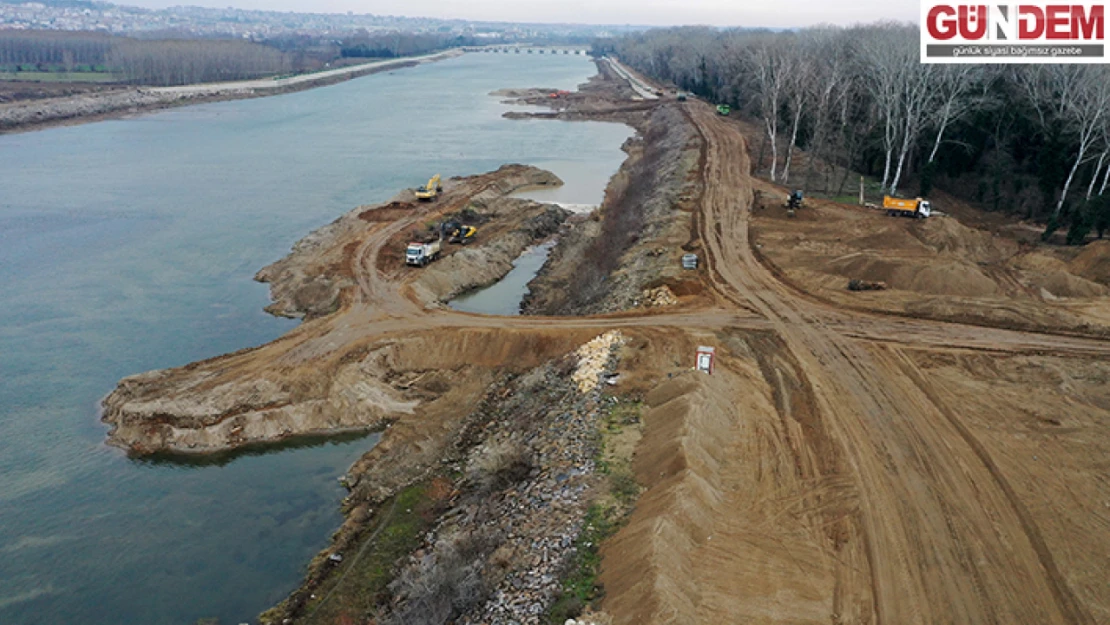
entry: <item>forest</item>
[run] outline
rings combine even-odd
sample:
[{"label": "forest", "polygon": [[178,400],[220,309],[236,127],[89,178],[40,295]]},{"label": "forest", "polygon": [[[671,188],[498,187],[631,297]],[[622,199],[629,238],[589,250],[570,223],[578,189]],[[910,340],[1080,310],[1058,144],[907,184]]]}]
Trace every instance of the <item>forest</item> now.
[{"label": "forest", "polygon": [[788,31],[687,27],[652,30],[594,42],[595,55],[610,54],[647,75],[717,103],[726,103],[757,122],[763,138],[757,149],[767,177],[775,182],[836,197],[852,193],[852,171],[874,177],[880,194],[927,197],[935,187],[992,211],[1002,211],[1046,224],[1046,234],[1067,226],[1069,242],[1080,243],[1093,230],[1101,237],[1110,226],[1110,69],[1105,65],[948,65],[919,63],[919,26],[897,22],[846,27],[824,26]]}]

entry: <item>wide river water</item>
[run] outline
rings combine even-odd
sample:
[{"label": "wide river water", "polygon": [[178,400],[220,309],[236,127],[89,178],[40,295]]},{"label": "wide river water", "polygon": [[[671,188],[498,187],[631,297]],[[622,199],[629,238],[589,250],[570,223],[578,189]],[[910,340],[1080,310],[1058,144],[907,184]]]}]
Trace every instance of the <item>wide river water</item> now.
[{"label": "wide river water", "polygon": [[374,436],[315,441],[200,460],[135,460],[104,444],[105,427],[98,422],[98,402],[122,376],[177,365],[273,340],[295,323],[263,314],[268,289],[250,280],[257,269],[285,254],[298,238],[360,204],[381,201],[440,172],[445,176],[483,172],[512,161],[550,168],[569,183],[554,199],[596,205],[607,179],[624,159],[619,147],[632,130],[616,124],[504,120],[500,116],[507,108],[487,93],[503,87],[574,88],[595,71],[582,56],[468,54],[459,58],[284,96],[195,106],[126,119],[0,137],[0,287],[5,308],[0,323],[0,624],[80,623],[84,625],[187,625],[212,616],[227,624],[247,621],[285,596],[298,583],[305,564],[340,523],[338,476],[376,441]]}]

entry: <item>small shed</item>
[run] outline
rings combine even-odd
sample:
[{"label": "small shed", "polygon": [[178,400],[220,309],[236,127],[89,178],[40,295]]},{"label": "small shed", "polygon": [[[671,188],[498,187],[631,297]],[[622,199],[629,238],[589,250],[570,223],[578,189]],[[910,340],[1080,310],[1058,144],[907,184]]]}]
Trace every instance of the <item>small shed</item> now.
[{"label": "small shed", "polygon": [[715,362],[715,347],[699,346],[696,353],[696,362],[695,367],[698,371],[702,371],[708,374],[712,374]]}]

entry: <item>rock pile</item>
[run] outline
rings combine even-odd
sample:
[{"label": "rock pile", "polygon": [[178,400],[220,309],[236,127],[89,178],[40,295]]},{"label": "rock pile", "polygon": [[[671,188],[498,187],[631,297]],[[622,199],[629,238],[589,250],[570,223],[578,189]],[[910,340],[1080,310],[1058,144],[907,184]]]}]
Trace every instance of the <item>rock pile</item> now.
[{"label": "rock pile", "polygon": [[[413,579],[413,571],[440,568],[439,574],[425,575],[404,587],[395,586],[394,616],[382,623],[411,622],[411,608],[448,592],[447,586],[434,580],[465,578],[449,571],[478,571],[471,578],[482,581],[454,605],[458,625],[539,625],[546,622],[547,612],[562,591],[562,579],[577,553],[576,545],[596,483],[597,427],[606,409],[597,378],[611,368],[622,335],[616,331],[599,336],[575,351],[580,366],[569,376],[554,362],[491,389],[481,409],[481,420],[471,423],[461,439],[469,446],[456,470],[465,476],[459,484],[460,495],[425,539],[424,546],[412,556],[399,578]],[[477,544],[465,559],[428,566],[429,554],[449,553],[448,546],[468,543]],[[606,619],[589,616],[581,624],[606,625]],[[482,474],[496,473],[497,479],[480,479]]]},{"label": "rock pile", "polygon": [[672,291],[666,286],[661,286],[656,288],[643,291],[643,295],[642,302],[645,307],[660,307],[677,305],[679,301]]},{"label": "rock pile", "polygon": [[598,387],[601,375],[605,372],[605,367],[610,358],[613,347],[621,342],[622,336],[619,331],[610,331],[595,338],[578,349],[576,353],[579,359],[579,364],[572,378],[582,393],[589,393]]}]

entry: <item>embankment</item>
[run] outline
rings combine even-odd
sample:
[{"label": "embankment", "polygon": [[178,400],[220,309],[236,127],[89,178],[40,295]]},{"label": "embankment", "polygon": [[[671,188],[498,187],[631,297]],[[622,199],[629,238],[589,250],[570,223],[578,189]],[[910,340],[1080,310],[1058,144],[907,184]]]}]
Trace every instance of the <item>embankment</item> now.
[{"label": "embankment", "polygon": [[[569,224],[560,235],[560,242],[530,288],[524,307],[525,314],[590,314],[626,310],[643,305],[644,290],[667,283],[677,292],[693,295],[701,292],[699,284],[683,275],[680,258],[691,247],[698,182],[697,173],[701,140],[680,109],[680,102],[653,105],[644,111],[615,114],[639,131],[639,135],[622,146],[629,156],[607,186],[603,203],[595,216]],[[613,113],[592,112],[579,114],[609,116]]]},{"label": "embankment", "polygon": [[404,68],[457,56],[463,52],[453,50],[440,54],[364,64],[291,77],[170,87],[136,87],[110,91],[95,91],[64,97],[0,104],[0,133],[25,131],[54,126],[89,122],[192,104],[278,95],[333,84],[354,78],[380,72]]}]

